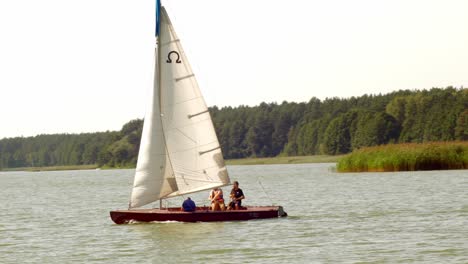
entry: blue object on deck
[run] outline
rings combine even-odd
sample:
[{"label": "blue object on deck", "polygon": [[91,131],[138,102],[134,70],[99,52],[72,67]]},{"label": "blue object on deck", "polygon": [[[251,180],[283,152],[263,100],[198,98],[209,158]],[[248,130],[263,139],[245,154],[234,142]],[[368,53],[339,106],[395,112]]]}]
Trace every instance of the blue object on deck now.
[{"label": "blue object on deck", "polygon": [[156,0],[156,19],[155,32],[155,36],[158,37],[160,32],[160,14],[161,4],[160,0]]},{"label": "blue object on deck", "polygon": [[182,206],[183,210],[187,212],[192,212],[196,210],[196,206],[194,201],[189,197],[183,202]]}]

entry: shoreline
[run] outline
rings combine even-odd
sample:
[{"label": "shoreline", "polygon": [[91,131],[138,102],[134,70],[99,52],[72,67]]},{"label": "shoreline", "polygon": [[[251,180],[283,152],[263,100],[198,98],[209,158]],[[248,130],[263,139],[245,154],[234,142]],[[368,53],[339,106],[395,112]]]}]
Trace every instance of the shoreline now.
[{"label": "shoreline", "polygon": [[8,168],[4,168],[0,170],[0,172],[8,172],[23,171],[30,172],[51,171],[55,171],[76,170],[89,170],[102,169],[95,164],[92,164],[88,165],[69,165],[57,166],[37,167],[28,167]]},{"label": "shoreline", "polygon": [[[231,159],[225,161],[226,165],[262,165],[285,164],[294,164],[317,163],[337,163],[342,156],[314,155],[316,156],[298,156],[257,158]],[[100,167],[96,164],[91,164],[89,165],[70,165],[58,166],[36,167],[5,168],[0,171],[6,172],[19,171],[35,172],[46,171],[53,171],[76,170],[96,170],[100,169],[104,170],[119,169],[134,169],[134,166],[118,167]]]}]

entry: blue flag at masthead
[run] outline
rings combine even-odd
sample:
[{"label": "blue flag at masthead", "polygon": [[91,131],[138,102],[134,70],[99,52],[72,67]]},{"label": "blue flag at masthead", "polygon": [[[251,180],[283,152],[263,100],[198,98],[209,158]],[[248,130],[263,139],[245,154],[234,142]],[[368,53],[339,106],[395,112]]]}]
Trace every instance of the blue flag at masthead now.
[{"label": "blue flag at masthead", "polygon": [[156,0],[156,17],[155,32],[155,36],[158,37],[160,32],[160,14],[161,4],[160,0]]}]

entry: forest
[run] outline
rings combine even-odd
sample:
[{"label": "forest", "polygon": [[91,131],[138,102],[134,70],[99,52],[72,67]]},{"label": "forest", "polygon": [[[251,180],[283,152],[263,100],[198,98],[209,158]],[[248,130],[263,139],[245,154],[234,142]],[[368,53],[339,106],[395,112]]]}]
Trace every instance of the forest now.
[{"label": "forest", "polygon": [[[363,147],[382,145],[392,143],[418,143],[438,141],[468,141],[468,89],[448,87],[425,90],[401,90],[386,94],[369,95],[347,98],[327,98],[323,100],[313,97],[307,102],[262,103],[258,106],[218,107],[211,107],[210,111],[225,159],[233,159],[252,157],[295,156],[324,154],[331,155],[344,154]],[[0,140],[0,168],[34,167],[97,164],[101,167],[132,167],[136,164],[143,123],[142,119],[134,119],[123,125],[121,131],[112,131],[91,133],[40,135],[29,137],[6,138]]]}]

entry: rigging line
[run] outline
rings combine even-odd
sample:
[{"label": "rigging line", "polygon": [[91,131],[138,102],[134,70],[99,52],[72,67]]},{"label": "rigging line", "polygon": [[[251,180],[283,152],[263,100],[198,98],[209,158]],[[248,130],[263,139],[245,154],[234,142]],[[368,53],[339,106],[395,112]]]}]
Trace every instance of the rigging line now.
[{"label": "rigging line", "polygon": [[266,191],[263,185],[260,180],[261,176],[257,177],[257,180],[263,191],[266,196],[272,205],[274,204],[273,201]]}]

